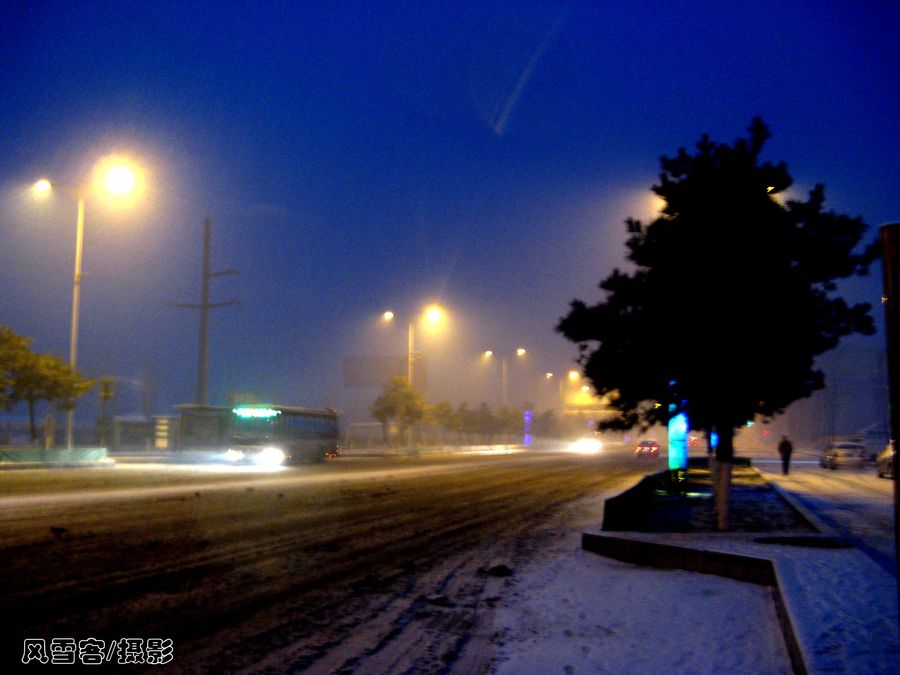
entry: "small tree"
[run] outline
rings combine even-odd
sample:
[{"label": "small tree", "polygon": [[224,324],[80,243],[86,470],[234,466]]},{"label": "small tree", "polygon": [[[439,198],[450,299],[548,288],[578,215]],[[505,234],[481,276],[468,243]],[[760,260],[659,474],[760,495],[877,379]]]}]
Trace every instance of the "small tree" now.
[{"label": "small tree", "polygon": [[[475,411],[469,408],[468,403],[461,402],[454,413],[454,428],[466,437],[478,432],[478,428]],[[469,438],[464,438],[464,442],[470,440]]]},{"label": "small tree", "polygon": [[453,418],[454,412],[451,404],[446,401],[442,401],[435,404],[427,406],[426,415],[427,420],[432,423],[440,429],[441,446],[444,442],[444,432],[453,430]]},{"label": "small tree", "polygon": [[547,410],[536,415],[533,424],[534,435],[538,437],[551,438],[560,438],[562,435],[560,423],[555,413],[551,410]]},{"label": "small tree", "polygon": [[729,145],[712,142],[704,135],[691,155],[682,148],[674,158],[663,157],[661,179],[652,189],[665,203],[660,215],[648,226],[629,218],[628,258],[636,268],[631,274],[616,270],[599,284],[606,293],[606,300],[590,307],[576,300],[557,329],[579,345],[584,372],[600,395],[609,395],[610,405],[622,413],[601,426],[620,429],[665,424],[671,410],[687,412],[693,428],[717,433],[716,461],[720,468],[716,492],[719,529],[728,529],[727,501],[735,430],[757,416],[767,419],[782,412],[790,403],[824,387],[824,376],[814,360],[851,333],[873,334],[874,328],[867,304],[849,305],[836,294],[836,280],[865,272],[878,253],[874,245],[861,253],[855,251],[867,226],[859,219],[823,211],[824,187],[816,186],[805,201],[781,201],[776,197],[793,183],[785,164],[759,163],[759,154],[770,132],[763,122],[755,118],[747,137]]},{"label": "small tree", "polygon": [[521,438],[524,432],[524,413],[522,409],[518,408],[514,408],[502,407],[497,413],[497,421],[498,429],[503,435],[503,443],[507,444],[509,435]]},{"label": "small tree", "polygon": [[7,409],[11,408],[14,403],[12,393],[14,377],[13,373],[18,369],[30,353],[29,346],[32,340],[17,334],[6,325],[0,323],[0,408]]},{"label": "small tree", "polygon": [[39,354],[29,351],[25,355],[20,357],[16,366],[11,370],[12,384],[10,391],[10,398],[13,405],[19,402],[26,402],[28,406],[30,435],[32,442],[37,442],[37,431],[35,419],[36,404],[41,401],[56,402],[68,410],[74,401],[85,393],[93,386],[93,382],[84,378],[79,372],[75,371],[60,357],[50,354]]},{"label": "small tree", "polygon": [[487,403],[482,402],[474,412],[473,418],[473,422],[475,429],[480,436],[482,443],[491,443],[499,428],[497,416]]},{"label": "small tree", "polygon": [[390,421],[396,421],[403,435],[423,418],[425,413],[425,403],[420,394],[409,385],[407,378],[400,376],[394,376],[383,387],[382,392],[370,407],[370,412],[374,418],[381,422],[386,444],[389,440],[387,430]]}]

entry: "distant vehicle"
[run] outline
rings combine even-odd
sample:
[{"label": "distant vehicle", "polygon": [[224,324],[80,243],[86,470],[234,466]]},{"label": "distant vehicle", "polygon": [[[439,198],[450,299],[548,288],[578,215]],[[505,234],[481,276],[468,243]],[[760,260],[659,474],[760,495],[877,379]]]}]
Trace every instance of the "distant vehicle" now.
[{"label": "distant vehicle", "polygon": [[598,454],[602,451],[603,445],[595,433],[593,436],[580,438],[570,443],[568,447],[568,451],[576,454],[591,455]]},{"label": "distant vehicle", "polygon": [[273,405],[246,405],[233,407],[200,405],[175,406],[181,411],[178,427],[177,448],[183,450],[198,450],[214,453],[216,458],[227,462],[269,465],[292,464],[311,461],[318,462],[337,455],[339,438],[339,415],[333,409],[312,409]]},{"label": "distant vehicle", "polygon": [[820,460],[820,466],[834,470],[840,467],[860,467],[864,465],[868,458],[867,451],[864,445],[860,443],[849,441],[842,441],[829,444],[823,451]]},{"label": "distant vehicle", "polygon": [[873,447],[880,447],[880,441],[873,444],[871,438],[868,438],[859,436],[835,438],[833,442],[848,442],[863,445],[866,449],[866,460],[874,462],[879,450],[873,450]]},{"label": "distant vehicle", "polygon": [[889,478],[894,479],[895,448],[894,441],[892,439],[876,457],[876,475],[879,477]]},{"label": "distant vehicle", "polygon": [[635,446],[635,457],[642,457],[647,456],[654,457],[658,457],[660,448],[658,443],[652,440],[642,440]]}]

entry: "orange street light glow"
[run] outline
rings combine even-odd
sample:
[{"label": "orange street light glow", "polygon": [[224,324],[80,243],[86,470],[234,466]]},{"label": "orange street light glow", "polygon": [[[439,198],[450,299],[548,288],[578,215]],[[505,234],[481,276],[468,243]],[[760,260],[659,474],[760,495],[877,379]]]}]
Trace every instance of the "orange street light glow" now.
[{"label": "orange street light glow", "polygon": [[135,187],[137,179],[135,173],[127,166],[120,165],[111,168],[107,173],[104,180],[104,184],[107,190],[116,195],[123,195],[132,191]]},{"label": "orange street light glow", "polygon": [[393,320],[395,316],[393,312],[389,310],[384,312],[382,316],[383,320],[388,321],[389,321]]},{"label": "orange street light glow", "polygon": [[526,352],[526,349],[520,347],[516,349],[516,355],[520,357],[525,356]]},{"label": "orange street light glow", "polygon": [[436,305],[432,305],[427,308],[425,314],[425,318],[428,323],[432,325],[440,323],[444,317],[444,313],[442,308]]},{"label": "orange street light glow", "polygon": [[135,199],[139,197],[143,187],[143,172],[131,161],[127,157],[113,155],[101,159],[94,168],[93,179],[93,186],[95,193],[109,197],[119,203],[131,203]]},{"label": "orange street light glow", "polygon": [[568,374],[569,379],[572,381],[578,380],[580,378],[580,374],[576,371],[575,370],[571,370]]},{"label": "orange street light glow", "polygon": [[39,180],[33,185],[33,189],[35,192],[40,194],[49,192],[52,188],[52,184],[49,180],[44,178]]}]

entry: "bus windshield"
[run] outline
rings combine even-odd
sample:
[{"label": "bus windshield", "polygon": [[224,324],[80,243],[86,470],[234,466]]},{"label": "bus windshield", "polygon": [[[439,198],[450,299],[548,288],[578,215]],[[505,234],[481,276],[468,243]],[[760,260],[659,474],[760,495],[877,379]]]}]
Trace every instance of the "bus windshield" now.
[{"label": "bus windshield", "polygon": [[234,408],[233,413],[233,438],[236,442],[244,444],[258,444],[273,440],[276,434],[276,424],[281,414],[278,410],[266,408]]}]

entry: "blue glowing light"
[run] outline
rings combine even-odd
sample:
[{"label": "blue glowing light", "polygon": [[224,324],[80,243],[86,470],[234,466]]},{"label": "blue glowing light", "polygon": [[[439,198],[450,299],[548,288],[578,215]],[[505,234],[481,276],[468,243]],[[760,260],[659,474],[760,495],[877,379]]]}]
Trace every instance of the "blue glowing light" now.
[{"label": "blue glowing light", "polygon": [[682,470],[687,468],[688,438],[689,425],[686,413],[682,412],[671,417],[668,426],[668,466],[670,470]]}]

